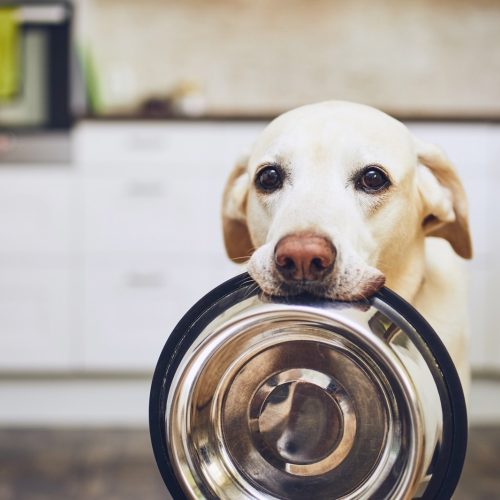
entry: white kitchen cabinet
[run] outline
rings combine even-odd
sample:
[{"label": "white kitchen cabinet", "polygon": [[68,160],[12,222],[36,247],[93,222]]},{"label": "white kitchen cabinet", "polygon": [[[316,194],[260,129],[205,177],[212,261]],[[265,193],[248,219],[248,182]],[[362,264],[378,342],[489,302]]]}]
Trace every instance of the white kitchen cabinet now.
[{"label": "white kitchen cabinet", "polygon": [[151,371],[172,328],[190,306],[216,285],[242,271],[225,256],[220,215],[220,204],[225,181],[230,169],[242,152],[248,149],[262,125],[220,124],[121,124],[90,124],[79,126],[76,144],[79,170],[82,176],[84,273],[84,346],[81,365],[87,370]]},{"label": "white kitchen cabinet", "polygon": [[[80,127],[76,150],[79,166],[84,175],[84,250],[87,257],[135,257],[137,261],[155,259],[157,263],[177,252],[196,264],[201,273],[207,262],[199,258],[213,258],[223,266],[227,263],[223,248],[219,214],[220,201],[225,180],[235,161],[249,149],[265,123],[137,123],[133,124],[88,122]],[[410,127],[418,137],[441,146],[456,165],[469,197],[470,219],[474,242],[476,259],[467,265],[470,272],[471,358],[476,369],[500,368],[499,342],[494,332],[497,323],[492,298],[498,273],[492,269],[494,259],[500,248],[499,223],[496,219],[495,180],[498,176],[495,166],[500,153],[500,127],[484,124],[412,123]],[[177,300],[184,298],[184,304],[173,307],[184,311],[195,298],[193,281],[180,279],[175,286]],[[117,311],[126,309],[123,302],[117,301],[116,288],[108,290],[106,303]],[[112,332],[113,322],[100,329],[101,342],[105,343],[106,332]],[[148,293],[128,290],[130,303]],[[119,364],[125,368],[127,355],[124,350]],[[170,285],[166,284],[165,289],[157,297],[166,297]],[[112,346],[116,333],[109,333]],[[89,306],[85,315],[90,315],[94,308]],[[87,327],[85,337],[94,335]],[[223,280],[214,276],[213,285]],[[130,325],[130,339],[134,336]]]},{"label": "white kitchen cabinet", "polygon": [[76,201],[74,197],[75,178],[69,167],[62,166],[53,168],[20,165],[8,167],[2,165],[0,169],[0,255],[9,255],[18,257],[24,255],[38,256],[43,255],[66,256],[70,253],[72,242],[76,235],[74,215]]},{"label": "white kitchen cabinet", "polygon": [[26,262],[21,266],[6,265],[2,260],[0,264],[0,371],[59,371],[73,369],[76,357],[75,351],[80,334],[75,320],[75,277],[74,270],[67,266],[41,265],[38,261],[34,263]]},{"label": "white kitchen cabinet", "polygon": [[149,371],[153,370],[162,348],[172,329],[191,305],[216,285],[238,272],[237,267],[200,254],[197,260],[183,252],[154,257],[147,254],[119,258],[89,257],[85,268],[84,285],[84,312],[83,367],[88,370]]},{"label": "white kitchen cabinet", "polygon": [[173,289],[173,278],[164,262],[152,262],[146,257],[120,262],[103,258],[90,258],[86,261],[84,280],[84,331],[82,357],[83,368],[91,370],[128,370],[149,369],[153,368],[155,356],[159,355],[163,343],[175,319],[176,304]]},{"label": "white kitchen cabinet", "polygon": [[79,337],[75,290],[77,277],[74,247],[77,236],[76,220],[75,177],[69,166],[47,167],[23,165],[9,166],[2,165],[0,171],[0,371],[56,371],[72,369],[75,359],[75,344]]},{"label": "white kitchen cabinet", "polygon": [[146,177],[124,178],[118,177],[113,179],[87,178],[83,179],[84,201],[84,254],[101,253],[134,253],[147,251],[156,252],[163,252],[168,248],[171,231],[169,227],[169,215],[173,213],[175,205],[174,194],[168,184],[162,177],[144,178]]},{"label": "white kitchen cabinet", "polygon": [[[220,203],[225,180],[236,160],[248,150],[265,123],[223,122],[116,123],[91,121],[80,124],[75,131],[75,167],[15,166],[0,168],[0,361],[0,371],[27,370],[151,371],[171,328],[195,301],[216,285],[242,270],[228,261],[224,251],[220,218]],[[475,369],[500,369],[500,342],[496,331],[500,316],[495,300],[500,271],[496,258],[500,250],[500,226],[496,205],[497,158],[500,154],[500,129],[499,125],[414,123],[409,126],[421,138],[441,145],[456,165],[469,197],[471,222],[476,258],[467,265],[470,272],[471,355]]]},{"label": "white kitchen cabinet", "polygon": [[162,176],[126,176],[113,179],[87,178],[83,181],[84,197],[84,215],[85,253],[163,253],[169,251],[223,253],[220,211],[220,202],[223,187],[222,180],[212,179],[189,179],[169,176],[166,171]]}]

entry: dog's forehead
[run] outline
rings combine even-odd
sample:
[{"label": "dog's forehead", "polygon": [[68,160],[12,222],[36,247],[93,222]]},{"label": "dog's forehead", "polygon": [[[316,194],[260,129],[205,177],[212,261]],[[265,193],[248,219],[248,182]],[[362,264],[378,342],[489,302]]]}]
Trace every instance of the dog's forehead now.
[{"label": "dog's forehead", "polygon": [[267,127],[258,139],[253,149],[251,163],[280,160],[291,161],[295,158],[316,161],[330,161],[335,160],[339,163],[364,162],[373,162],[398,164],[407,161],[414,156],[414,146],[410,133],[402,123],[374,108],[350,103],[333,102],[301,107],[279,116]]}]

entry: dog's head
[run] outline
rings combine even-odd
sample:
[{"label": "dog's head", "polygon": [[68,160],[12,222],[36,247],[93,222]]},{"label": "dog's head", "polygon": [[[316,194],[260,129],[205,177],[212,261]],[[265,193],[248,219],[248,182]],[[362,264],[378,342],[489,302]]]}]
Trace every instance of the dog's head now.
[{"label": "dog's head", "polygon": [[227,252],[232,259],[239,262],[249,259],[249,272],[265,292],[275,296],[307,292],[339,300],[355,300],[371,295],[396,273],[408,272],[415,252],[423,252],[423,238],[428,235],[445,237],[460,256],[468,258],[472,255],[468,229],[466,200],[462,186],[450,162],[437,147],[417,141],[402,123],[375,109],[357,104],[333,101],[302,107],[280,116],[267,127],[258,139],[249,157],[236,166],[228,181],[223,198],[223,226]]}]

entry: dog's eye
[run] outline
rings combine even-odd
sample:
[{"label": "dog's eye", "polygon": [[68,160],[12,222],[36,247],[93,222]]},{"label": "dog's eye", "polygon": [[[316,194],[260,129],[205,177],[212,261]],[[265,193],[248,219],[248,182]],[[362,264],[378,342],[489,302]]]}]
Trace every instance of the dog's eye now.
[{"label": "dog's eye", "polygon": [[257,174],[255,182],[257,188],[265,192],[271,192],[276,190],[282,187],[283,183],[283,176],[281,170],[278,166],[268,166],[261,169]]},{"label": "dog's eye", "polygon": [[364,191],[368,193],[373,193],[378,192],[389,186],[390,182],[387,176],[379,167],[375,166],[370,166],[365,168],[359,176],[356,181],[356,188]]}]

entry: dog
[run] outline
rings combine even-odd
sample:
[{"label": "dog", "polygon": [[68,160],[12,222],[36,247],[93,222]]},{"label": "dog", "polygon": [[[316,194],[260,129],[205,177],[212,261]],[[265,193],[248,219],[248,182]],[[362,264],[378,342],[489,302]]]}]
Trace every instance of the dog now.
[{"label": "dog", "polygon": [[413,305],[427,320],[440,336],[455,363],[466,394],[469,384],[466,290],[463,260],[473,257],[464,189],[452,164],[438,146],[419,141],[402,123],[380,111],[364,105],[341,101],[329,101],[304,106],[285,113],[271,122],[258,138],[250,154],[236,165],[230,175],[223,193],[222,218],[225,245],[228,256],[236,262],[248,262],[248,272],[266,295],[282,296],[306,293],[334,300],[355,301],[370,297],[385,284]]}]

